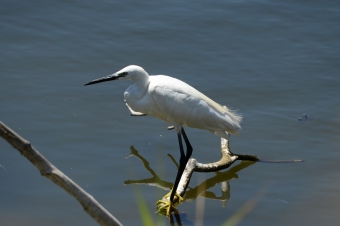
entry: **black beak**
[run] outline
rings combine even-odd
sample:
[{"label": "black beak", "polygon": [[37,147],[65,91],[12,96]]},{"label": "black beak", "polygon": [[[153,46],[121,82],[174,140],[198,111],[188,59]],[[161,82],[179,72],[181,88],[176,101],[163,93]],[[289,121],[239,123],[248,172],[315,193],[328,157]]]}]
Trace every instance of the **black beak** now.
[{"label": "black beak", "polygon": [[120,76],[116,74],[111,74],[113,75],[110,75],[100,78],[94,80],[90,82],[85,84],[84,86],[90,85],[103,82],[114,80],[118,79]]}]

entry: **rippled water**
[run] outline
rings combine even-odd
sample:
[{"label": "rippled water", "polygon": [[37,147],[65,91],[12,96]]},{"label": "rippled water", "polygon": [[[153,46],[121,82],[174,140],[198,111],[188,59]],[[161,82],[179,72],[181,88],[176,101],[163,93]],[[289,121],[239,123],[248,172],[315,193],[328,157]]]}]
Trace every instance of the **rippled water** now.
[{"label": "rippled water", "polygon": [[[244,117],[240,136],[230,138],[233,152],[253,154],[266,159],[305,159],[303,164],[271,164],[263,163],[234,165],[219,178],[214,174],[195,173],[189,185],[193,190],[187,193],[188,201],[178,207],[184,225],[193,225],[203,219],[204,225],[221,225],[245,204],[254,200],[255,206],[242,218],[241,225],[335,225],[339,220],[340,198],[339,149],[340,117],[339,112],[340,76],[340,6],[338,1],[315,2],[277,1],[224,1],[185,3],[179,1],[167,2],[117,2],[107,1],[95,3],[88,1],[3,1],[0,10],[0,77],[0,120],[31,142],[44,156],[92,195],[125,225],[142,225],[136,202],[136,190],[142,192],[153,219],[158,225],[169,224],[167,218],[154,214],[155,202],[169,191],[146,185],[123,185],[129,180],[147,179],[153,177],[138,158],[128,157],[132,145],[160,178],[169,184],[174,181],[177,169],[167,154],[171,154],[177,161],[179,154],[176,133],[166,130],[167,124],[153,117],[130,117],[123,100],[123,92],[131,84],[127,81],[84,87],[85,82],[113,73],[130,64],[140,65],[151,74],[164,74],[178,78],[190,84],[216,101],[238,110]],[[4,141],[0,141],[0,204],[0,225],[94,225],[95,223],[67,193],[39,174],[35,167]],[[203,163],[216,161],[220,157],[219,138],[206,131],[186,129],[194,149],[193,157]],[[209,189],[204,198],[195,198],[195,188],[206,179]]]}]

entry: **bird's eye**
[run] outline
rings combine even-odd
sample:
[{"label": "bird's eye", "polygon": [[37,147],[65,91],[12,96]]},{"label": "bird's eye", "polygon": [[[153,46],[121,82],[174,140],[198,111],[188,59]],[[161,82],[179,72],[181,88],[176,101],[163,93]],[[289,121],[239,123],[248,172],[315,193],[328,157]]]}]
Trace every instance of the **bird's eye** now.
[{"label": "bird's eye", "polygon": [[123,72],[119,74],[120,77],[124,77],[128,75],[128,72]]}]

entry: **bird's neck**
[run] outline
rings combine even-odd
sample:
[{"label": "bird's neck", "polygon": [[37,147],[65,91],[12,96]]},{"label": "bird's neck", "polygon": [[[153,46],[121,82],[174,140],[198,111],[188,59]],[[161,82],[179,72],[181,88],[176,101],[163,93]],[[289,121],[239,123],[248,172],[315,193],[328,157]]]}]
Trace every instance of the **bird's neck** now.
[{"label": "bird's neck", "polygon": [[147,88],[149,84],[149,77],[147,74],[146,76],[140,77],[136,80],[135,81],[134,87],[135,87],[134,91],[135,97],[139,99],[144,96],[147,90]]}]

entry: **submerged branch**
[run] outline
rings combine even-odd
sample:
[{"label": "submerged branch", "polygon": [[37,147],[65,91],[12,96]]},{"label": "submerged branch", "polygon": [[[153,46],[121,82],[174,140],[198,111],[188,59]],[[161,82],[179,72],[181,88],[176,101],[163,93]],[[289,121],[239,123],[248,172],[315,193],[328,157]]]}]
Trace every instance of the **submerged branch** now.
[{"label": "submerged branch", "polygon": [[[185,169],[180,180],[176,193],[182,197],[185,195],[188,186],[192,175],[194,171],[199,172],[215,172],[227,168],[237,160],[247,160],[255,162],[261,160],[255,156],[251,155],[243,155],[235,154],[230,151],[229,145],[229,141],[221,137],[221,153],[222,155],[220,160],[216,162],[212,163],[203,164],[198,162],[197,160],[193,158],[189,159]],[[163,197],[162,202],[158,202],[157,208],[161,214],[165,203],[169,202],[170,197],[167,195]],[[177,204],[180,202],[178,196],[174,196],[173,202]]]},{"label": "submerged branch", "polygon": [[51,180],[66,191],[71,195],[77,199],[83,207],[86,212],[101,225],[123,225],[103,207],[89,194],[69,178],[58,169],[40,154],[30,143],[30,142],[24,139],[17,134],[4,124],[0,121],[0,136],[6,140],[9,143],[31,162],[31,163],[37,167],[41,174]]},{"label": "submerged branch", "polygon": [[184,196],[185,193],[187,188],[190,181],[191,176],[194,171],[199,172],[215,172],[224,169],[228,168],[231,165],[237,160],[245,160],[252,161],[256,162],[261,160],[255,156],[251,155],[241,154],[235,154],[230,151],[229,145],[229,141],[225,139],[221,138],[221,153],[222,155],[220,160],[216,162],[212,163],[202,164],[204,163],[199,163],[196,159],[192,158],[189,160],[187,164],[178,186],[177,191],[178,195]]},{"label": "submerged branch", "polygon": [[[189,160],[183,173],[177,189],[176,193],[183,197],[185,194],[193,172],[215,172],[227,168],[231,165],[237,160],[246,161],[258,162],[273,163],[290,163],[303,162],[303,160],[263,160],[254,155],[242,154],[236,154],[231,152],[229,146],[229,141],[221,137],[221,153],[222,155],[220,160],[216,162],[212,163],[202,164],[204,163],[199,163],[196,159],[192,158]],[[169,196],[164,196],[162,200],[165,201],[169,200]],[[178,198],[176,195],[174,198],[174,203],[178,202]],[[163,206],[159,205],[158,207],[159,209]]]}]

